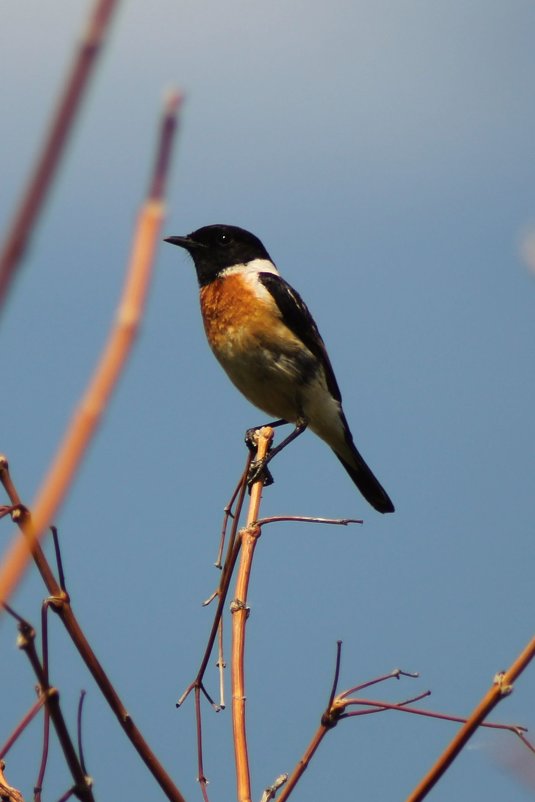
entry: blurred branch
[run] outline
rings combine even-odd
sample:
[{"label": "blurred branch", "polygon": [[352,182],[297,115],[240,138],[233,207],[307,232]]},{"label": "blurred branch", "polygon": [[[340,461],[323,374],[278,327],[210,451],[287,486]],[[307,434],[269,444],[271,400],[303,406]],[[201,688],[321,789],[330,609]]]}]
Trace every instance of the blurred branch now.
[{"label": "blurred branch", "polygon": [[17,267],[26,249],[56,172],[67,141],[95,66],[114,11],[117,5],[117,0],[97,0],[92,10],[70,72],[53,118],[40,155],[19,207],[16,212],[0,255],[0,310],[6,297]]},{"label": "blurred branch", "polygon": [[[143,761],[166,795],[171,802],[185,802],[184,798],[147,743],[128,712],[91,647],[72,609],[63,578],[61,587],[58,583],[39,544],[34,540],[30,540],[31,520],[30,513],[22,504],[18,493],[10,475],[7,460],[0,456],[0,480],[4,486],[15,509],[13,516],[22,532],[30,541],[33,557],[40,573],[51,596],[45,601],[44,612],[50,607],[60,618],[79,653],[125,733]],[[39,785],[42,781],[47,754],[44,754]],[[43,635],[46,630],[46,616],[43,615]],[[44,649],[48,638],[43,637]]]},{"label": "blurred branch", "polygon": [[[154,256],[164,215],[163,193],[168,172],[171,147],[181,98],[174,92],[166,100],[154,172],[148,196],[140,214],[134,236],[133,248],[125,283],[113,327],[96,370],[70,423],[32,508],[31,529],[28,533],[36,543],[51,523],[73,480],[77,469],[97,428],[129,355],[139,327],[146,301]],[[25,537],[16,536],[0,568],[0,603],[7,600],[19,581],[29,561],[30,553]]]},{"label": "blurred branch", "polygon": [[14,787],[8,784],[4,773],[5,765],[4,761],[0,759],[0,799],[4,802],[24,802],[24,799],[21,793]]},{"label": "blurred branch", "polygon": [[[237,575],[235,595],[231,604],[232,620],[232,654],[231,659],[232,713],[237,784],[237,797],[240,802],[251,802],[250,778],[245,717],[246,702],[244,668],[245,636],[245,626],[248,615],[247,598],[249,581],[256,544],[261,533],[261,527],[256,523],[258,516],[264,482],[262,473],[259,479],[252,484],[250,502],[245,526],[241,532],[241,557]],[[257,445],[256,460],[260,463],[268,453],[273,436],[273,429],[268,426],[256,431]]]},{"label": "blurred branch", "polygon": [[426,797],[429,792],[442,776],[486,717],[503,698],[511,693],[513,689],[513,683],[524,670],[535,655],[535,636],[524,649],[506,672],[501,672],[494,677],[493,684],[435,764],[407,799],[407,802],[418,802]]}]

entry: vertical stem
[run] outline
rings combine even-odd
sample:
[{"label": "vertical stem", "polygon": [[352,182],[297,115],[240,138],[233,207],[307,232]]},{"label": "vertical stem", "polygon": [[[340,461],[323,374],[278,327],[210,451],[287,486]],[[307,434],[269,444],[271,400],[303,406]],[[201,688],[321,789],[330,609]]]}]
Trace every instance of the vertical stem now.
[{"label": "vertical stem", "polygon": [[[245,636],[245,626],[248,614],[246,603],[253,556],[255,547],[262,530],[256,524],[262,495],[263,479],[261,478],[252,486],[250,503],[245,527],[241,533],[242,542],[240,563],[237,576],[235,596],[231,605],[232,619],[232,646],[231,665],[232,709],[237,787],[237,797],[240,802],[251,802],[251,792],[245,716],[246,702],[244,668]],[[273,436],[273,430],[269,427],[264,427],[257,433],[257,460],[261,460],[267,455]]]}]

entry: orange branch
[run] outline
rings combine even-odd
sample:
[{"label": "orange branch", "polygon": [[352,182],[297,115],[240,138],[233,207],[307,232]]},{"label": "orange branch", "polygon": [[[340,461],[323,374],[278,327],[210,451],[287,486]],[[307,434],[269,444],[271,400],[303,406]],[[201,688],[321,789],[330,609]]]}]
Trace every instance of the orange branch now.
[{"label": "orange branch", "polygon": [[497,674],[491,687],[469,717],[433,767],[409,796],[406,802],[419,802],[425,798],[429,792],[447,770],[479,726],[499,702],[513,690],[513,684],[535,655],[535,636],[506,672]]},{"label": "orange branch", "polygon": [[113,13],[117,4],[117,0],[97,0],[93,9],[83,38],[81,42],[36,166],[19,207],[16,212],[0,255],[0,306],[5,298],[17,267],[27,247],[30,237],[51,185],[90,78],[94,68]]},{"label": "orange branch", "polygon": [[[245,716],[246,702],[244,668],[245,636],[245,626],[248,614],[248,609],[246,603],[253,556],[256,544],[261,532],[260,527],[256,524],[262,495],[263,481],[262,477],[252,485],[250,503],[245,526],[241,533],[242,542],[240,564],[238,570],[234,600],[231,605],[232,619],[232,646],[231,667],[232,709],[237,787],[237,797],[240,802],[250,802],[251,797],[250,779]],[[256,459],[260,461],[267,455],[273,436],[273,430],[269,427],[264,427],[257,432],[257,452]]]},{"label": "orange branch", "polygon": [[[155,176],[151,182],[151,191],[141,211],[134,237],[132,253],[126,279],[115,322],[96,370],[70,423],[32,508],[32,523],[30,535],[37,542],[52,522],[72,482],[91,439],[94,434],[129,355],[142,318],[152,271],[152,265],[164,215],[163,191],[164,181]],[[0,603],[7,601],[23,574],[31,556],[27,539],[19,535],[15,537],[0,567]],[[163,176],[167,174],[171,140],[173,135],[180,98],[175,93],[167,99],[159,144],[159,153],[165,153],[167,159],[157,158],[155,170]],[[159,193],[155,195],[155,186]]]}]

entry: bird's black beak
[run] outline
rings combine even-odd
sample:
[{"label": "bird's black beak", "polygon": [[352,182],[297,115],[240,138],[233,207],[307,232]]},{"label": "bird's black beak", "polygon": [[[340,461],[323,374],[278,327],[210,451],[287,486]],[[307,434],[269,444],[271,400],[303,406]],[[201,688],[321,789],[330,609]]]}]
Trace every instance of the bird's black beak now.
[{"label": "bird's black beak", "polygon": [[189,237],[185,236],[170,236],[172,237],[165,238],[164,241],[181,247],[187,250],[192,250],[198,244]]}]

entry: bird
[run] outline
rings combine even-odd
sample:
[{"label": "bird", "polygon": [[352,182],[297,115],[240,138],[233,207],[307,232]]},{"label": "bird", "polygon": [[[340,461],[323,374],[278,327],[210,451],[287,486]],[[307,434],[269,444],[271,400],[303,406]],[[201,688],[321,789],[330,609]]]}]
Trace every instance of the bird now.
[{"label": "bird", "polygon": [[234,385],[255,407],[278,419],[269,425],[294,424],[294,431],[267,455],[260,468],[264,468],[268,461],[286,445],[308,428],[329,445],[363,496],[380,513],[395,512],[393,503],[357,449],[343,410],[341,393],[323,340],[312,316],[298,292],[282,277],[260,239],[245,229],[230,225],[216,224],[204,226],[185,236],[169,236],[164,241],[185,249],[193,259],[200,291],[200,305],[205,332],[212,351]]}]

